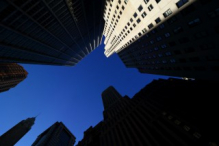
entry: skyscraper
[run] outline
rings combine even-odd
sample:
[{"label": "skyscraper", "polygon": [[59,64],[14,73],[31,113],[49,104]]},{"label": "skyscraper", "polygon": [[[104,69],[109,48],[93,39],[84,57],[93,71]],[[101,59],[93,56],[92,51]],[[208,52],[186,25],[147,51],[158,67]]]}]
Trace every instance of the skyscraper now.
[{"label": "skyscraper", "polygon": [[57,122],[55,123],[47,129],[41,134],[40,134],[32,145],[33,146],[73,146],[75,142],[75,137],[62,122]]},{"label": "skyscraper", "polygon": [[102,121],[100,122],[95,126],[94,127],[90,126],[84,133],[84,136],[82,140],[78,142],[77,146],[100,146],[100,135],[102,130],[102,126],[103,122]]},{"label": "skyscraper", "polygon": [[105,50],[104,54],[108,57],[109,56],[116,52],[117,53],[124,49],[132,43],[136,41],[138,38],[147,33],[161,23],[165,21],[197,0],[177,0],[179,1],[173,0],[134,0],[107,0],[105,7],[104,16],[105,24],[103,33],[106,38],[104,42],[105,46]]},{"label": "skyscraper", "polygon": [[219,33],[219,21],[218,8],[219,2],[216,0],[207,1],[203,0],[199,0],[192,4],[168,20],[161,24],[153,30],[141,38],[136,42],[132,44],[125,49],[118,53],[119,56],[122,60],[126,67],[136,68],[142,73],[157,74],[162,75],[182,77],[217,80],[219,79],[218,73],[219,69],[219,63],[218,59],[219,53],[218,47],[219,47],[218,39]]},{"label": "skyscraper", "polygon": [[102,92],[102,97],[104,108],[104,109],[108,109],[110,107],[118,100],[122,98],[122,97],[118,91],[112,86],[108,87],[105,91]]},{"label": "skyscraper", "polygon": [[13,0],[11,1],[5,0],[0,1],[0,62],[14,62],[38,64],[63,65],[68,65],[72,66],[78,63],[82,59],[96,48],[101,42],[103,26],[103,9],[104,1],[94,0],[61,0],[57,1],[51,0],[36,1],[30,0]]},{"label": "skyscraper", "polygon": [[9,89],[14,87],[26,78],[28,73],[25,71],[23,67],[15,63],[1,63],[0,66],[0,92],[3,92],[9,90]]},{"label": "skyscraper", "polygon": [[34,123],[35,119],[35,117],[31,118],[27,118],[26,120],[23,120],[9,130],[7,132],[0,136],[0,146],[14,146],[26,133],[30,130]]},{"label": "skyscraper", "polygon": [[[219,111],[216,100],[214,95],[218,92],[213,87],[218,84],[218,81],[190,80],[184,80],[171,78],[167,80],[162,79],[154,80],[134,95],[131,99],[127,96],[117,98],[117,100],[106,109],[104,108],[104,113],[108,114],[101,123],[94,127],[90,127],[84,135],[84,137],[78,144],[78,146],[85,146],[98,141],[100,146],[136,146],[134,145],[143,146],[167,146],[216,146],[219,142],[217,137],[218,125],[219,120],[216,116],[218,109]],[[109,93],[114,90],[110,87],[103,92]],[[106,98],[104,96],[107,94],[102,94],[103,103]],[[202,96],[206,94],[206,98]]]}]

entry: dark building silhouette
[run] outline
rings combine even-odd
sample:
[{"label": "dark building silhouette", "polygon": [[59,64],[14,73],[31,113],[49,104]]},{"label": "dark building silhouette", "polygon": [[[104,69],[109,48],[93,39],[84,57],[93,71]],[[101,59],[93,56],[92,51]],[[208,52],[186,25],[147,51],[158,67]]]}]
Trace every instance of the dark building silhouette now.
[{"label": "dark building silhouette", "polygon": [[35,117],[31,118],[27,118],[26,120],[23,120],[9,130],[7,132],[0,136],[0,146],[14,146],[26,133],[30,130],[34,123],[35,119]]},{"label": "dark building silhouette", "polygon": [[[107,116],[104,115],[104,119],[98,129],[98,132],[95,132],[95,127],[90,128],[86,131],[92,131],[88,133],[85,132],[84,137],[78,144],[78,146],[87,146],[85,145],[99,140],[100,146],[136,146],[134,145],[143,146],[186,146],[214,146],[218,145],[217,131],[219,130],[218,125],[219,120],[216,115],[218,108],[215,96],[217,94],[215,89],[213,88],[218,82],[211,81],[191,80],[184,80],[171,78],[167,80],[161,79],[152,81],[151,83],[146,86],[136,94],[131,99],[127,96],[117,98],[117,100],[106,109],[104,107],[104,112]],[[110,92],[112,87],[110,87],[103,92],[105,93]],[[106,98],[103,96],[107,94],[102,94],[103,103]],[[96,134],[93,140],[94,134]]]},{"label": "dark building silhouette", "polygon": [[132,68],[136,68],[142,73],[154,74],[172,76],[193,78],[202,79],[211,79],[213,80],[218,79],[219,64],[218,59],[219,53],[218,49],[219,45],[218,41],[219,33],[219,1],[217,0],[198,0],[177,14],[155,28],[152,27],[150,32],[147,33],[143,36],[136,42],[130,45],[125,49],[119,52],[118,54],[121,59],[126,66]]},{"label": "dark building silhouette", "polygon": [[26,78],[28,73],[24,69],[23,67],[15,63],[0,63],[0,92],[8,91],[9,89],[14,87]]},{"label": "dark building silhouette", "polygon": [[33,146],[73,146],[75,142],[75,137],[62,122],[56,122],[41,134],[40,134],[32,145]]},{"label": "dark building silhouette", "polygon": [[78,63],[82,59],[96,48],[101,43],[103,27],[103,9],[104,1],[94,0],[61,0],[57,1],[51,0],[36,1],[30,0],[1,0],[0,5],[0,62],[14,62],[38,64],[63,65],[68,65],[72,66]]},{"label": "dark building silhouette", "polygon": [[83,140],[78,142],[77,146],[100,146],[100,136],[102,128],[103,121],[102,123],[102,121],[100,122],[94,127],[92,127],[92,126],[87,129],[84,133],[84,135]]},{"label": "dark building silhouette", "polygon": [[112,86],[111,86],[106,89],[108,90],[103,91],[102,95],[103,101],[104,109],[107,109],[113,105],[118,99],[122,98],[122,97],[118,91]]}]

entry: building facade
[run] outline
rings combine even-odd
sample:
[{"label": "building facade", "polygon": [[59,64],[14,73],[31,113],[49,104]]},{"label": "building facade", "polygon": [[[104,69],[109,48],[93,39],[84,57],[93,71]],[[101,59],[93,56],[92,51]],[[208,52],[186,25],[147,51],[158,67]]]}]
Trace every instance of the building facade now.
[{"label": "building facade", "polygon": [[0,146],[13,146],[28,132],[34,124],[35,118],[28,118],[25,120],[23,120],[9,130],[7,132],[0,136]]},{"label": "building facade", "polygon": [[106,38],[104,42],[105,46],[105,50],[104,54],[108,57],[114,53],[117,53],[124,49],[142,36],[150,31],[158,25],[162,23],[197,0],[141,0],[135,1],[137,0],[107,0],[105,5],[104,16],[105,24],[103,33]]},{"label": "building facade", "polygon": [[219,45],[218,41],[219,33],[219,22],[218,7],[219,3],[217,0],[213,0],[209,1],[200,0],[192,4],[151,31],[134,43],[129,46],[124,50],[118,53],[119,56],[123,62],[127,67],[136,68],[142,73],[155,74],[171,76],[184,77],[193,78],[218,80],[219,63],[218,60],[219,53],[218,49]]},{"label": "building facade", "polygon": [[78,146],[100,146],[100,136],[103,122],[102,121],[100,122],[95,126],[94,127],[90,126],[84,133],[84,135],[83,140],[79,141],[77,145]]},{"label": "building facade", "polygon": [[26,71],[23,67],[15,63],[1,63],[0,66],[0,92],[8,91],[9,89],[14,87],[21,82],[26,78],[28,73]]},{"label": "building facade", "polygon": [[[122,97],[117,99],[117,101],[110,105],[107,109],[103,108],[105,113],[107,111],[108,116],[104,116],[102,123],[101,129],[98,135],[95,135],[95,142],[98,138],[100,142],[100,146],[136,146],[134,145],[143,146],[162,146],[166,145],[170,146],[217,146],[219,142],[216,134],[219,129],[218,124],[219,121],[216,116],[218,109],[217,102],[213,95],[217,92],[213,87],[219,83],[214,81],[192,80],[184,80],[171,78],[167,80],[161,79],[153,81],[138,92],[131,99],[127,96]],[[92,138],[94,136],[92,132],[86,134],[78,146],[87,146],[86,144],[94,142]],[[208,99],[207,99],[201,95],[208,95]],[[103,101],[106,99],[102,96]],[[103,92],[111,92],[107,90]]]},{"label": "building facade", "polygon": [[65,65],[72,66],[78,63],[82,59],[96,48],[101,42],[103,26],[103,9],[104,1],[94,0],[62,0],[58,1],[50,0],[41,1],[23,0],[11,0],[13,1],[2,0],[0,3],[0,62],[12,63],[16,62],[23,63],[39,64],[60,65]]},{"label": "building facade", "polygon": [[62,122],[56,122],[41,134],[39,135],[32,145],[33,146],[73,146],[75,142],[75,137]]}]

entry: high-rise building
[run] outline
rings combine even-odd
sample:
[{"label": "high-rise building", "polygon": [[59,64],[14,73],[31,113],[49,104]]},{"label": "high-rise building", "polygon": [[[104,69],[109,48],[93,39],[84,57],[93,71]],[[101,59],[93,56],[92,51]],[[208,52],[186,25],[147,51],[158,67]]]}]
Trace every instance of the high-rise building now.
[{"label": "high-rise building", "polygon": [[78,142],[77,146],[100,146],[100,135],[102,130],[102,126],[103,122],[102,121],[100,122],[95,126],[94,127],[90,126],[84,133],[84,135],[83,140]]},{"label": "high-rise building", "polygon": [[32,145],[33,146],[73,146],[75,142],[75,137],[62,122],[57,122],[55,123],[47,129],[41,134],[40,134]]},{"label": "high-rise building", "polygon": [[107,109],[112,106],[115,102],[121,98],[123,97],[118,92],[113,86],[111,86],[109,87],[104,91],[102,93],[102,97],[103,101],[104,109]]},{"label": "high-rise building", "polygon": [[[162,146],[166,145],[179,146],[217,146],[219,143],[217,136],[217,132],[219,129],[218,125],[219,119],[214,115],[217,115],[218,108],[215,96],[217,92],[213,87],[218,84],[218,81],[194,80],[184,80],[171,78],[167,80],[161,79],[153,81],[142,89],[130,99],[128,96],[117,98],[117,100],[106,109],[104,108],[105,113],[107,110],[108,115],[101,123],[96,131],[94,127],[88,129],[89,133],[84,134],[84,138],[78,143],[78,146],[85,146],[98,140],[99,140],[100,146],[136,146],[134,145],[143,146]],[[103,92],[111,92],[112,90],[107,89]],[[102,95],[103,103],[106,98]],[[206,94],[206,98],[202,96]],[[95,139],[91,138],[95,137]]]},{"label": "high-rise building", "polygon": [[137,40],[138,38],[147,33],[161,23],[162,23],[197,0],[113,0],[107,0],[105,5],[104,16],[105,24],[103,34],[106,38],[104,42],[105,46],[105,51],[104,53],[107,57],[111,55],[116,52],[117,53],[124,49],[131,44]]},{"label": "high-rise building", "polygon": [[45,0],[41,1],[25,0],[1,0],[0,5],[0,62],[13,62],[39,64],[62,65],[68,65],[72,66],[78,63],[82,59],[96,48],[101,42],[104,23],[103,16],[103,11],[104,1],[94,0]]},{"label": "high-rise building", "polygon": [[141,38],[136,42],[132,44],[125,49],[118,53],[119,56],[123,62],[127,66],[125,67],[136,68],[142,73],[155,74],[171,76],[205,79],[213,79],[211,80],[219,79],[218,73],[219,69],[219,61],[218,63],[219,49],[218,51],[219,44],[218,40],[219,34],[219,0],[204,1],[206,0],[198,0],[198,1],[190,5],[177,14],[166,21]]},{"label": "high-rise building", "polygon": [[0,63],[0,92],[8,91],[9,89],[14,87],[26,78],[28,73],[24,69],[23,67],[15,63]]},{"label": "high-rise building", "polygon": [[0,146],[13,146],[28,132],[34,124],[35,118],[35,117],[31,118],[27,118],[26,120],[23,120],[9,130],[7,132],[0,136]]}]

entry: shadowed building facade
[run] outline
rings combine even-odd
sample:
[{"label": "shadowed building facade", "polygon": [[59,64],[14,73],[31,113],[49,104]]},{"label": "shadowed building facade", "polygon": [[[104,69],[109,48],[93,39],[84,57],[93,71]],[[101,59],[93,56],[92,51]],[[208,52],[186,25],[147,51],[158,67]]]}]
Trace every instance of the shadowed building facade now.
[{"label": "shadowed building facade", "polygon": [[56,122],[41,134],[39,135],[35,141],[31,146],[73,146],[75,142],[75,137],[62,122]]},{"label": "shadowed building facade", "polygon": [[28,73],[24,69],[23,67],[15,63],[0,63],[0,92],[8,91],[9,89],[14,87],[21,82],[26,78]]},{"label": "shadowed building facade", "polygon": [[64,65],[72,66],[76,64],[87,55],[100,45],[102,37],[103,25],[103,9],[104,1],[95,0],[89,1],[91,0],[44,0],[40,1],[26,0],[1,0],[0,5],[0,62],[13,62],[37,64]]},{"label": "shadowed building facade", "polygon": [[102,121],[100,122],[95,126],[94,127],[90,126],[84,133],[84,135],[83,140],[79,141],[77,145],[78,146],[100,146],[100,135],[102,130],[102,126],[103,122]]},{"label": "shadowed building facade", "polygon": [[212,80],[219,79],[218,72],[219,74],[219,49],[218,51],[219,44],[218,40],[219,34],[219,0],[212,0],[208,1],[202,0],[198,0],[177,14],[158,26],[150,32],[140,38],[137,42],[132,44],[125,49],[117,53],[127,68],[136,68],[142,73],[143,73],[172,76],[193,78],[200,79],[210,79]]},{"label": "shadowed building facade", "polygon": [[106,38],[104,42],[105,46],[105,50],[104,54],[108,57],[114,53],[117,53],[124,49],[131,44],[137,40],[143,35],[149,32],[154,28],[161,23],[165,21],[185,8],[197,0],[113,0],[107,0],[105,5],[104,16],[105,24],[103,34]]},{"label": "shadowed building facade", "polygon": [[[104,117],[99,135],[95,135],[95,141],[93,138],[93,133],[85,134],[83,139],[78,144],[78,146],[87,146],[86,144],[99,140],[101,146],[136,146],[134,145],[143,146],[162,146],[166,145],[171,146],[214,146],[218,145],[218,139],[216,134],[219,129],[218,126],[219,119],[215,116],[218,109],[217,103],[214,95],[218,92],[213,87],[219,82],[195,80],[189,80],[173,79],[171,78],[167,80],[160,79],[153,81],[142,89],[130,99],[130,98],[126,96],[117,98],[117,100],[106,109],[104,107]],[[105,93],[111,91],[110,87],[104,91]],[[207,99],[200,95],[208,95]],[[102,93],[103,102],[106,99]],[[95,131],[95,127],[89,129]]]},{"label": "shadowed building facade", "polygon": [[23,120],[9,130],[7,132],[0,136],[0,146],[13,146],[28,132],[34,124],[35,118],[35,117],[33,118],[28,118],[25,120]]}]

